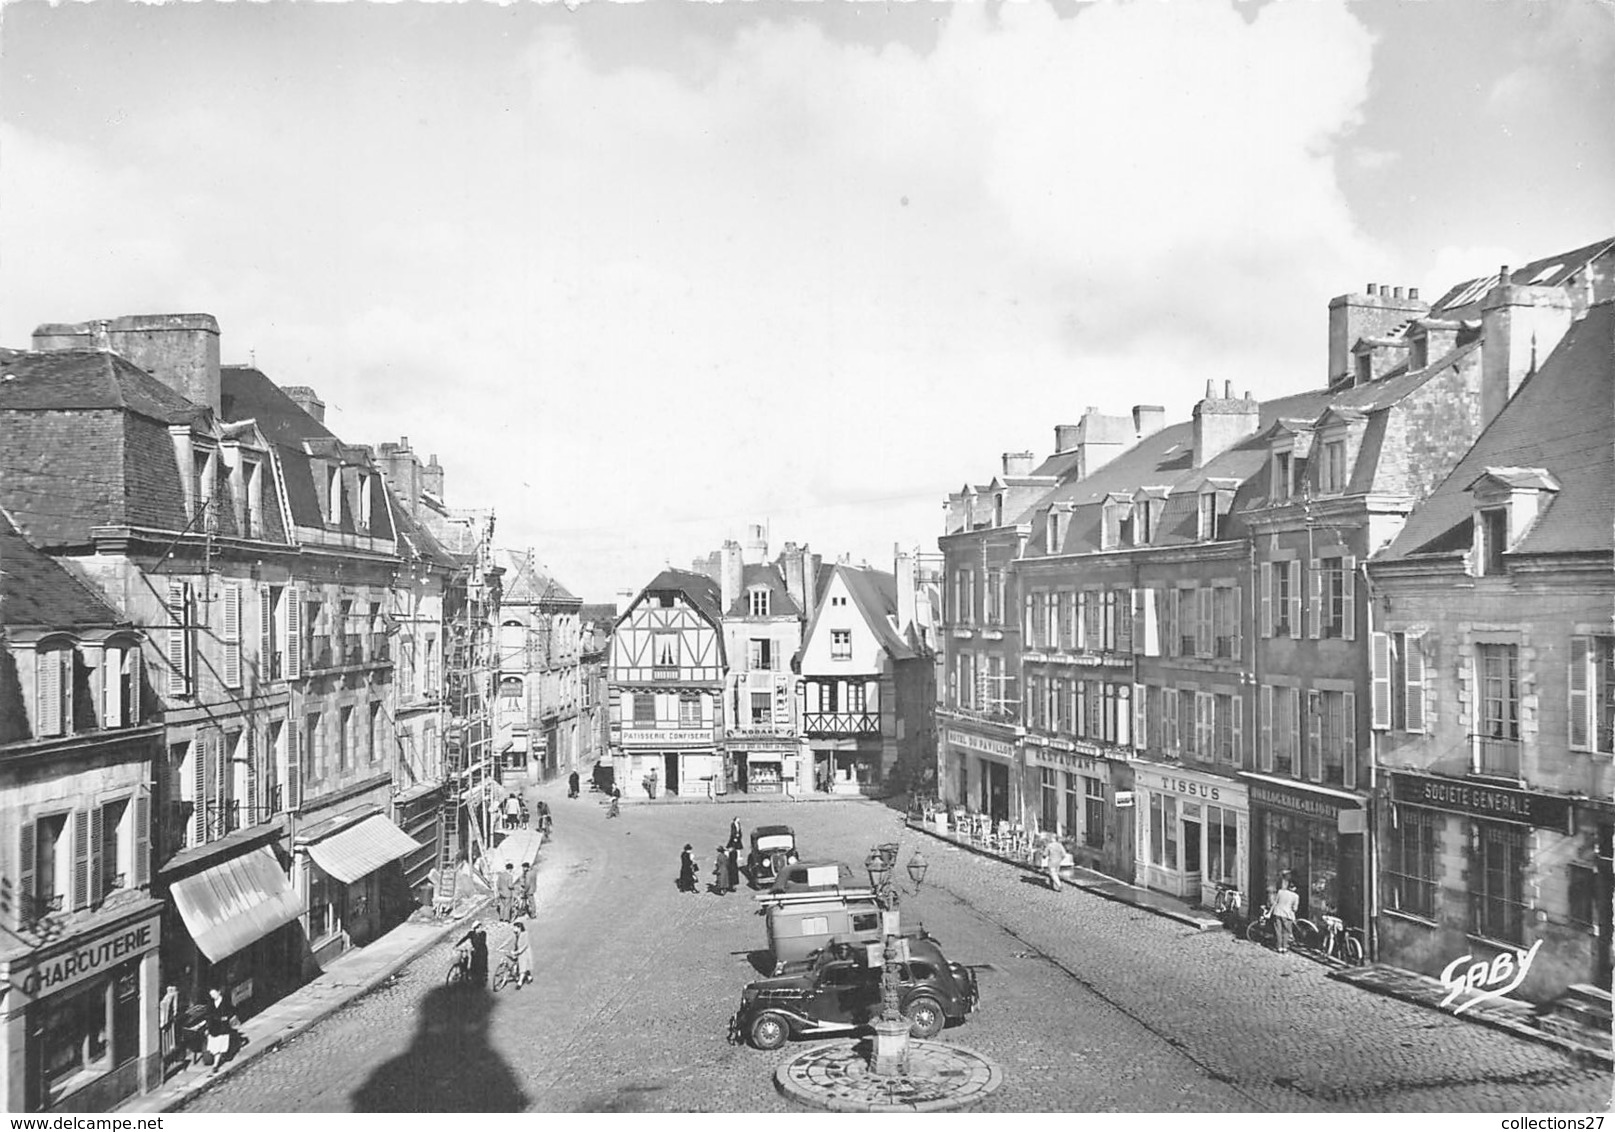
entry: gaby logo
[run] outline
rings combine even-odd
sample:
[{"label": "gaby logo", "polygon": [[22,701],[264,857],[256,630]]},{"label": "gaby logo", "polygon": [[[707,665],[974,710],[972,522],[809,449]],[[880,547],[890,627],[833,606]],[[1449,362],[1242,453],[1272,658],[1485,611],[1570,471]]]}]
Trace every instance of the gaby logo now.
[{"label": "gaby logo", "polygon": [[1466,991],[1474,992],[1474,997],[1454,1008],[1453,1014],[1459,1014],[1480,1003],[1506,995],[1523,983],[1543,942],[1538,939],[1528,951],[1506,951],[1499,954],[1489,963],[1482,961],[1471,963],[1472,956],[1467,954],[1454,960],[1444,969],[1441,980],[1448,992],[1439,1005],[1445,1008]]}]

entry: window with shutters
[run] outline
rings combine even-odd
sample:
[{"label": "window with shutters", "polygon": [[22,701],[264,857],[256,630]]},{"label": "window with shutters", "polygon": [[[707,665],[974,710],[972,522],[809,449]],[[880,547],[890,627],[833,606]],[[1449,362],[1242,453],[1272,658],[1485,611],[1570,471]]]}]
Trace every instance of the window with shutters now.
[{"label": "window with shutters", "polygon": [[26,925],[67,910],[72,886],[73,864],[69,813],[40,815],[32,821],[22,823],[19,830],[19,866],[18,889],[22,897],[18,909],[18,923]]},{"label": "window with shutters", "polygon": [[129,798],[102,803],[91,820],[95,829],[91,865],[96,887],[92,894],[92,902],[97,903],[111,893],[134,885],[134,877],[130,867],[133,845],[133,807]]},{"label": "window with shutters", "polygon": [[692,728],[703,726],[704,694],[696,691],[680,691],[678,698],[678,722],[681,727]]},{"label": "window with shutters", "polygon": [[1268,685],[1262,687],[1259,705],[1261,715],[1259,722],[1260,736],[1258,753],[1260,769],[1267,772],[1302,777],[1301,754],[1298,726],[1298,690],[1290,687]]},{"label": "window with shutters", "polygon": [[1005,607],[1005,582],[1003,569],[991,568],[986,571],[985,614],[985,623],[989,625],[1001,625],[1004,619]]},{"label": "window with shutters", "polygon": [[1163,688],[1162,693],[1162,752],[1170,757],[1177,757],[1181,751],[1180,728],[1180,694],[1176,688]]},{"label": "window with shutters", "polygon": [[36,717],[35,734],[39,737],[53,737],[67,735],[73,731],[73,699],[76,650],[70,644],[56,643],[42,648],[36,655]]},{"label": "window with shutters", "polygon": [[1212,615],[1213,655],[1218,659],[1238,659],[1241,654],[1240,591],[1237,586],[1217,586],[1211,590],[1212,600]]},{"label": "window with shutters", "polygon": [[102,703],[103,727],[110,728],[137,726],[142,718],[141,652],[139,642],[110,642],[105,646],[102,668]]},{"label": "window with shutters", "polygon": [[1609,754],[1615,753],[1615,636],[1590,636],[1573,636],[1570,641],[1568,682],[1569,690],[1569,745],[1571,749]]},{"label": "window with shutters", "polygon": [[1059,647],[1066,652],[1077,648],[1077,605],[1075,592],[1067,590],[1058,593]]},{"label": "window with shutters", "polygon": [[1319,493],[1340,493],[1346,490],[1348,477],[1347,462],[1347,447],[1345,439],[1328,440],[1322,444],[1322,451],[1319,469]]},{"label": "window with shutters", "polygon": [[832,629],[831,634],[831,659],[851,659],[852,655],[851,638],[851,629]]},{"label": "window with shutters", "polygon": [[1275,503],[1287,501],[1291,496],[1291,473],[1293,449],[1274,450],[1269,490],[1270,500]]},{"label": "window with shutters", "polygon": [[249,539],[259,537],[263,527],[261,464],[252,460],[243,460],[242,476],[245,493],[244,505],[240,510],[241,522],[240,537]]},{"label": "window with shutters", "polygon": [[1394,806],[1387,840],[1384,899],[1388,909],[1433,920],[1437,911],[1439,834],[1445,820],[1439,813],[1408,806]]},{"label": "window with shutters", "polygon": [[1479,700],[1476,706],[1476,737],[1473,769],[1478,774],[1517,778],[1521,772],[1520,745],[1520,679],[1518,649],[1517,645],[1488,643],[1477,646],[1474,660],[1479,689]]},{"label": "window with shutters", "polygon": [[1234,697],[1228,694],[1217,693],[1212,697],[1213,737],[1215,760],[1220,763],[1234,764],[1238,761],[1234,738],[1235,730],[1235,720],[1233,707]]},{"label": "window with shutters", "polygon": [[222,652],[221,679],[225,687],[233,689],[242,687],[242,609],[243,587],[238,583],[226,583],[222,588],[222,627],[221,638]]},{"label": "window with shutters", "polygon": [[1307,692],[1308,735],[1308,779],[1325,784],[1355,786],[1354,694],[1350,693],[1314,690]]},{"label": "window with shutters", "polygon": [[182,582],[169,582],[167,592],[166,612],[169,626],[165,631],[165,656],[167,667],[166,691],[170,697],[186,697],[192,694],[193,629],[192,604],[190,585]]},{"label": "window with shutters", "polygon": [[1313,637],[1353,640],[1355,612],[1354,587],[1355,558],[1351,556],[1314,559],[1313,597],[1315,625]]},{"label": "window with shutters", "polygon": [[1262,595],[1262,635],[1268,637],[1299,636],[1298,596],[1300,564],[1298,560],[1267,562],[1261,565]]},{"label": "window with shutters", "polygon": [[1193,587],[1180,587],[1172,591],[1174,598],[1173,620],[1176,627],[1178,642],[1177,655],[1191,657],[1199,655],[1198,607],[1197,590]]}]

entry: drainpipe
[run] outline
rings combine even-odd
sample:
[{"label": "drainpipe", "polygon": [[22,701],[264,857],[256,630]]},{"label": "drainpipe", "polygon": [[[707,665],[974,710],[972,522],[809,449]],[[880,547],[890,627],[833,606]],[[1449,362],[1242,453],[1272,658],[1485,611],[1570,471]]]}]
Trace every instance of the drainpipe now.
[{"label": "drainpipe", "polygon": [[[1249,675],[1251,718],[1252,726],[1244,733],[1251,737],[1251,769],[1259,774],[1262,770],[1260,762],[1260,737],[1261,717],[1259,656],[1261,645],[1261,622],[1260,611],[1263,595],[1260,591],[1260,576],[1255,547],[1255,535],[1247,535],[1248,554],[1252,599],[1247,604],[1251,630],[1249,637],[1251,644]],[[1245,894],[1245,909],[1251,908],[1250,879],[1253,867],[1255,822],[1253,812],[1247,807],[1247,835],[1244,841],[1247,859],[1242,888]]]},{"label": "drainpipe", "polygon": [[[1369,728],[1368,801],[1366,826],[1364,834],[1365,916],[1364,934],[1367,942],[1365,959],[1371,962],[1377,960],[1378,891],[1377,886],[1377,828],[1379,813],[1377,786],[1377,771],[1379,751],[1379,733],[1373,728],[1372,683],[1371,679],[1369,701],[1370,713]],[[1367,554],[1357,568],[1362,572],[1365,590],[1371,666],[1377,604],[1367,566]]]}]

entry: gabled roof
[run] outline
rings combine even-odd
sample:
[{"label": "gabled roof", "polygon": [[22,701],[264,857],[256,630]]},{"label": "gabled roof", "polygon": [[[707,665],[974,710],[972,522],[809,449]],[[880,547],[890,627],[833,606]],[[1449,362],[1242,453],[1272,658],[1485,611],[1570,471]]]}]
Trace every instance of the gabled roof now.
[{"label": "gabled roof", "polygon": [[[1615,239],[1606,238],[1581,248],[1536,260],[1522,267],[1510,269],[1508,282],[1519,285],[1560,286],[1594,259],[1615,249]],[[1498,275],[1494,273],[1456,284],[1433,305],[1428,316],[1454,320],[1479,317],[1484,299],[1498,281]]]},{"label": "gabled roof", "polygon": [[1493,482],[1510,489],[1530,489],[1556,491],[1560,490],[1560,484],[1550,472],[1542,468],[1500,467],[1487,467],[1465,490],[1473,491],[1480,483]]},{"label": "gabled roof", "polygon": [[790,594],[783,577],[775,565],[767,564],[745,564],[742,569],[741,590],[725,615],[732,617],[749,617],[749,593],[760,586],[766,588],[770,594],[770,617],[800,616],[800,609]]},{"label": "gabled roof", "polygon": [[119,354],[97,350],[16,351],[0,351],[0,410],[75,410],[120,409],[166,424],[186,424],[207,412]]},{"label": "gabled roof", "polygon": [[568,604],[579,603],[579,599],[569,591],[527,552],[498,548],[494,553],[496,564],[506,567],[501,600],[505,604],[538,605],[556,603]]},{"label": "gabled roof", "polygon": [[704,575],[668,566],[647,584],[635,600],[635,605],[646,593],[674,591],[681,594],[717,628],[721,622],[721,593],[716,582]]},{"label": "gabled roof", "polygon": [[222,366],[220,370],[221,388],[221,415],[228,420],[254,420],[268,441],[302,450],[303,441],[313,439],[337,439],[325,426],[307,413],[258,369],[245,366]]},{"label": "gabled roof", "polygon": [[1439,487],[1410,514],[1400,533],[1378,558],[1387,560],[1457,549],[1468,544],[1474,501],[1468,489],[1490,469],[1546,469],[1559,483],[1561,488],[1514,549],[1518,553],[1608,552],[1615,549],[1615,391],[1615,302],[1605,300],[1590,307],[1584,317],[1575,323],[1533,376],[1529,376]]},{"label": "gabled roof", "polygon": [[841,578],[855,606],[881,645],[894,660],[907,660],[919,655],[917,649],[893,623],[897,614],[896,580],[893,574],[866,567],[831,565],[825,577],[825,585],[818,590],[818,606],[803,636],[803,650],[812,638],[824,609],[827,605],[830,581],[837,576]]},{"label": "gabled roof", "polygon": [[82,581],[23,537],[9,513],[0,507],[0,633],[17,628],[60,629],[106,628],[129,625],[128,620]]}]

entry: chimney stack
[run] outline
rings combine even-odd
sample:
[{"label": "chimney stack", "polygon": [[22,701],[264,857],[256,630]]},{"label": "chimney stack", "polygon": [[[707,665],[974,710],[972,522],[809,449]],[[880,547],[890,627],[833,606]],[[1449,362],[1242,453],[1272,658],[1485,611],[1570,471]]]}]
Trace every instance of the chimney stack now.
[{"label": "chimney stack", "polygon": [[903,551],[900,546],[894,545],[894,570],[897,606],[897,627],[900,634],[907,635],[917,621],[916,598],[915,560],[913,556]]},{"label": "chimney stack", "polygon": [[325,404],[311,387],[301,386],[282,386],[281,391],[309,416],[323,425],[325,414]]},{"label": "chimney stack", "polygon": [[1006,478],[1011,477],[1023,477],[1031,474],[1033,468],[1034,454],[1029,451],[1002,453],[1002,462],[1003,474]]},{"label": "chimney stack", "polygon": [[1328,303],[1328,384],[1331,389],[1355,381],[1352,348],[1363,338],[1381,336],[1403,323],[1428,313],[1429,305],[1417,299],[1417,288],[1406,288],[1406,298],[1401,287],[1394,288],[1386,284],[1368,284],[1364,295],[1347,294],[1335,297]]},{"label": "chimney stack", "polygon": [[431,454],[428,463],[421,469],[421,487],[423,491],[432,493],[440,503],[445,500],[444,485],[445,473],[443,467],[439,464],[437,454]]},{"label": "chimney stack", "polygon": [[418,516],[420,505],[421,471],[418,457],[410,449],[408,437],[404,436],[397,445],[385,441],[379,446],[378,461],[384,477],[392,487],[395,494],[412,516]]},{"label": "chimney stack", "polygon": [[810,616],[812,612],[807,593],[806,564],[806,547],[798,547],[794,542],[788,541],[785,545],[781,556],[783,572],[787,591],[803,616]]},{"label": "chimney stack", "polygon": [[[1225,397],[1220,399],[1209,396],[1197,404],[1193,411],[1193,466],[1199,469],[1216,457],[1257,432],[1260,424],[1260,406],[1248,393],[1244,399],[1233,399],[1230,382],[1225,385]],[[1208,381],[1208,393],[1212,385]]]},{"label": "chimney stack", "polygon": [[1509,284],[1509,269],[1501,267],[1499,280],[1482,302],[1481,387],[1481,426],[1489,425],[1523,383],[1555,347],[1570,327],[1574,301],[1559,287]]},{"label": "chimney stack", "polygon": [[766,561],[767,553],[767,530],[765,525],[753,523],[747,526],[747,539],[743,549],[743,560],[746,564],[757,565]]},{"label": "chimney stack", "polygon": [[33,331],[33,349],[43,351],[98,349],[116,352],[198,406],[206,407],[218,418],[221,414],[219,326],[213,316],[205,313],[136,315],[74,324],[43,324]]},{"label": "chimney stack", "polygon": [[1141,440],[1159,431],[1164,427],[1165,411],[1164,406],[1154,405],[1135,405],[1131,409],[1135,438]]},{"label": "chimney stack", "polygon": [[739,543],[732,539],[723,541],[721,551],[721,565],[720,588],[722,613],[728,616],[735,602],[739,600],[743,584],[743,566],[742,549]]}]

